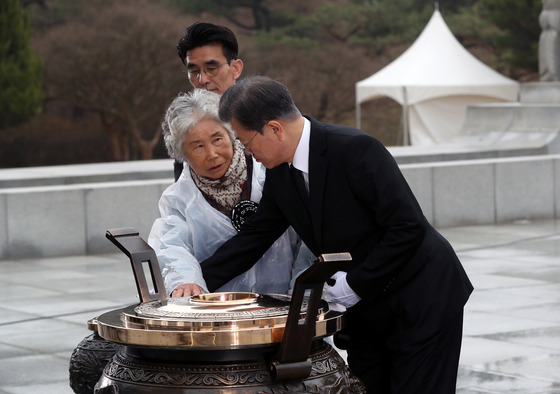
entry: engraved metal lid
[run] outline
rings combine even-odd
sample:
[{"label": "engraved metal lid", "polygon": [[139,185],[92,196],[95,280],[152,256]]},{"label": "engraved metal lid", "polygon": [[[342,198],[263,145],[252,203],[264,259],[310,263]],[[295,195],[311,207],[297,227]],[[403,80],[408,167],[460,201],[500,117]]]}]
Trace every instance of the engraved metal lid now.
[{"label": "engraved metal lid", "polygon": [[[151,346],[203,348],[232,348],[268,345],[281,342],[290,306],[290,295],[264,295],[253,293],[230,292],[232,293],[214,293],[191,297],[175,298],[153,301],[131,306],[106,313],[97,318],[98,332],[105,339],[125,344]],[[341,329],[342,313],[329,310],[326,302],[321,305],[318,312],[314,337],[321,337],[331,335]],[[300,313],[300,320],[305,318],[307,303],[304,301]]]},{"label": "engraved metal lid", "polygon": [[[134,308],[134,314],[123,313],[122,319],[125,326],[149,329],[156,329],[160,328],[198,331],[215,325],[214,331],[235,330],[257,326],[271,326],[284,323],[288,313],[290,304],[290,297],[286,295],[261,295],[254,293],[227,292],[223,293],[214,293],[191,297],[173,298],[165,300],[158,300],[141,304]],[[305,304],[302,311],[306,310]]]}]

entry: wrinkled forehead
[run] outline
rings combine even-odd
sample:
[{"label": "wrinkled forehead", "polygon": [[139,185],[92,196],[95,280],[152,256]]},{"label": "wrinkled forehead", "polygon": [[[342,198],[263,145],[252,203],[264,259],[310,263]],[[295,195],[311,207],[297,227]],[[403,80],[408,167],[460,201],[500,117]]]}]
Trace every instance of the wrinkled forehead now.
[{"label": "wrinkled forehead", "polygon": [[200,67],[207,64],[220,64],[225,62],[226,58],[223,53],[223,48],[221,43],[218,42],[199,47],[194,48],[191,50],[187,51],[186,60],[187,67],[197,66]]}]

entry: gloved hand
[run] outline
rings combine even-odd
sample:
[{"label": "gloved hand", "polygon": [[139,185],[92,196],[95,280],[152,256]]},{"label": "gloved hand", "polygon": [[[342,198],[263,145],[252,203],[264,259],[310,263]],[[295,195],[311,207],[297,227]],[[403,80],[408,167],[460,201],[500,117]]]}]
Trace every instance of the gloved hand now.
[{"label": "gloved hand", "polygon": [[360,301],[361,299],[351,288],[348,284],[346,278],[347,273],[342,271],[338,271],[330,278],[335,280],[337,282],[332,286],[327,286],[327,292],[329,296],[329,302],[340,304],[347,308],[351,307]]}]

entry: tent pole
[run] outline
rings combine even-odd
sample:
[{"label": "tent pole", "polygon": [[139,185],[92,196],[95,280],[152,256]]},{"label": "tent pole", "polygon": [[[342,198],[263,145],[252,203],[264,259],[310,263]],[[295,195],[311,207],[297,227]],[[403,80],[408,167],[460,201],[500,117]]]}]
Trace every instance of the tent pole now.
[{"label": "tent pole", "polygon": [[406,88],[407,87],[403,86],[403,115],[402,113],[403,119],[403,145],[406,146],[410,145],[409,136],[409,114],[408,101]]}]

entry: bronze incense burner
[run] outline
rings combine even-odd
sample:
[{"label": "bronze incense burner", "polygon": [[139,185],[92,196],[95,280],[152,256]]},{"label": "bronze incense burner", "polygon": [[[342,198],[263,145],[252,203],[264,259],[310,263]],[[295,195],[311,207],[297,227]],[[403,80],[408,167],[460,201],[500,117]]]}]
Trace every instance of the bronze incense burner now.
[{"label": "bronze incense burner", "polygon": [[[96,333],[86,339],[76,348],[70,363],[70,383],[76,393],[91,392],[91,387],[83,383],[83,376],[87,375],[96,381],[94,389],[95,394],[116,393],[292,393],[296,392],[331,393],[364,393],[363,385],[350,371],[337,351],[322,339],[342,330],[344,313],[333,309],[321,298],[324,282],[351,259],[348,253],[322,255],[297,278],[292,296],[285,295],[236,292],[204,294],[192,297],[168,298],[154,251],[132,228],[107,230],[107,237],[130,258],[141,303],[107,312],[90,321],[90,326]],[[104,366],[101,376],[96,380],[100,366]]]}]

